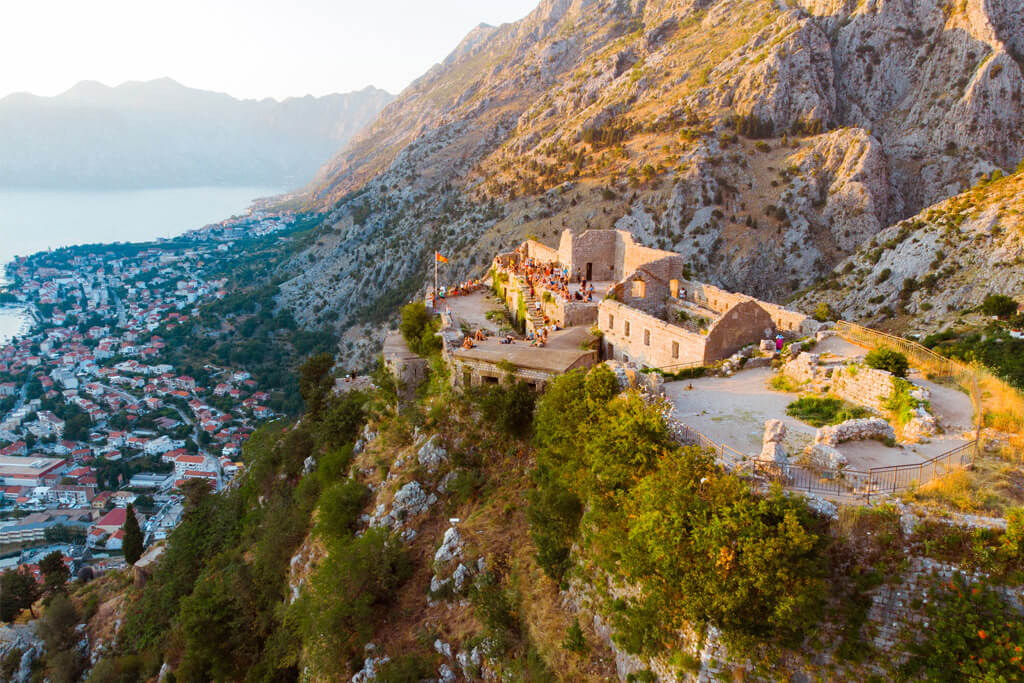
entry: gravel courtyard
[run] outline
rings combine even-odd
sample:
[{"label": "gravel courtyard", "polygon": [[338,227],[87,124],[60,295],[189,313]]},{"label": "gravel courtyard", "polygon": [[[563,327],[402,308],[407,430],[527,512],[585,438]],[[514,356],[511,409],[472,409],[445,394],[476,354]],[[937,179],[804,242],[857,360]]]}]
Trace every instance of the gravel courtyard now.
[{"label": "gravel courtyard", "polygon": [[[716,442],[723,443],[753,457],[760,452],[765,420],[778,418],[787,426],[788,434],[783,445],[792,458],[813,441],[816,428],[786,415],[786,408],[799,394],[772,390],[767,384],[772,372],[768,367],[739,371],[732,377],[711,377],[665,383],[666,395],[674,407],[676,417]],[[932,405],[941,425],[948,425],[946,433],[933,438],[929,443],[890,447],[876,441],[840,443],[839,450],[849,459],[851,469],[858,469],[921,462],[967,442],[962,436],[960,427],[970,426],[972,411],[969,396],[957,390],[912,377],[915,383],[924,385],[933,392]],[[863,352],[859,347],[839,348],[839,344],[831,344],[839,356],[853,349]]]}]

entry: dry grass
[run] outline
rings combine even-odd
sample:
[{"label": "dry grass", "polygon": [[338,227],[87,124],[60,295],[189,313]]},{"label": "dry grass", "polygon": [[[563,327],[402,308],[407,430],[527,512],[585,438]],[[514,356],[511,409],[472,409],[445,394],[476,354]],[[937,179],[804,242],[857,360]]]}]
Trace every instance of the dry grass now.
[{"label": "dry grass", "polygon": [[978,370],[978,379],[982,397],[982,404],[984,409],[985,425],[999,431],[1017,434],[1024,432],[1024,398],[1019,391],[1015,389],[1002,380],[983,370]]},{"label": "dry grass", "polygon": [[1024,463],[1015,463],[991,457],[978,458],[973,469],[955,471],[904,495],[905,501],[918,503],[933,509],[975,514],[1002,515],[1006,509],[1024,504]]}]

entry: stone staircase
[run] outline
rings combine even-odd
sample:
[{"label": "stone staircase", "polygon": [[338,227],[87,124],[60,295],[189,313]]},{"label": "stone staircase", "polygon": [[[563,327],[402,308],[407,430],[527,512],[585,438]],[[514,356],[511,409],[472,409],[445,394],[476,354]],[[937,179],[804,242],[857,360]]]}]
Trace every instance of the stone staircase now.
[{"label": "stone staircase", "polygon": [[528,284],[523,276],[517,276],[517,282],[522,293],[527,315],[527,323],[526,328],[528,331],[533,330],[537,330],[544,326],[544,316],[536,310],[537,298],[529,294],[530,289]]}]

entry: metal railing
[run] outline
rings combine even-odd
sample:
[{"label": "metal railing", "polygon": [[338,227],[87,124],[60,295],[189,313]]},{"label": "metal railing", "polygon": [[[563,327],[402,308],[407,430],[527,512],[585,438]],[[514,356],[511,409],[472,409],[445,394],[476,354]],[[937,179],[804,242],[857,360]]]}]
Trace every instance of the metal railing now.
[{"label": "metal railing", "polygon": [[960,380],[964,377],[973,374],[970,367],[945,357],[918,343],[900,337],[845,321],[837,321],[836,326],[837,333],[849,342],[870,348],[889,347],[906,355],[911,364],[936,377]]},{"label": "metal railing", "polygon": [[931,482],[972,463],[980,442],[976,439],[923,462],[872,468],[866,471],[850,469],[832,470],[819,470],[795,464],[779,465],[754,460],[749,468],[753,475],[762,479],[777,482],[790,489],[841,496],[842,495],[863,496],[869,500],[872,495],[890,494],[913,489]]},{"label": "metal railing", "polygon": [[714,441],[697,430],[673,418],[673,431],[677,439],[684,444],[696,446],[705,450],[714,452],[723,461],[727,455],[738,462],[748,459],[747,455],[727,445]]},{"label": "metal railing", "polygon": [[980,387],[980,379],[995,381],[1005,387],[1007,391],[1016,392],[1007,385],[982,369],[947,358],[916,342],[876,330],[845,321],[837,321],[835,330],[845,340],[857,345],[869,348],[889,347],[902,353],[906,356],[911,365],[936,378],[953,380],[962,386],[970,396],[975,414],[976,439],[980,434],[984,417],[983,397]]}]

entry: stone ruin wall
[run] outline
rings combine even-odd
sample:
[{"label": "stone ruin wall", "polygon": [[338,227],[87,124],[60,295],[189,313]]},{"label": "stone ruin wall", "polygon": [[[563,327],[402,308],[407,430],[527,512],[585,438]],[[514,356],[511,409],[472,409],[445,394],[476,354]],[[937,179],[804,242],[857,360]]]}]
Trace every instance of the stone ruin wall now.
[{"label": "stone ruin wall", "polygon": [[615,268],[616,245],[617,235],[615,231],[590,230],[576,236],[568,231],[563,231],[558,252],[558,261],[569,267],[572,277],[578,268],[585,277],[586,271],[586,263],[593,263],[592,279],[600,281],[618,280]]},{"label": "stone ruin wall", "polygon": [[532,258],[544,263],[555,262],[559,260],[559,252],[556,248],[549,247],[535,240],[528,240],[523,243],[525,250],[526,257]]},{"label": "stone ruin wall", "polygon": [[597,322],[598,302],[566,301],[556,301],[542,301],[542,312],[550,320],[554,322],[561,328],[581,326],[591,326]]},{"label": "stone ruin wall", "polygon": [[730,309],[709,328],[706,340],[705,361],[716,361],[726,358],[743,347],[757,342],[770,336],[774,326],[770,315],[753,300],[747,300]]},{"label": "stone ruin wall", "polygon": [[688,299],[718,312],[722,313],[744,301],[754,301],[770,315],[777,331],[803,335],[811,334],[819,328],[820,324],[802,313],[790,310],[773,303],[758,300],[745,294],[730,292],[708,284],[691,280],[682,280],[679,285],[686,289]]},{"label": "stone ruin wall", "polygon": [[836,368],[833,372],[831,379],[830,389],[832,393],[852,403],[868,407],[881,413],[886,413],[885,402],[892,393],[892,376],[889,372],[862,366],[853,365]]},{"label": "stone ruin wall", "polygon": [[[614,348],[614,360],[629,360],[655,367],[673,366],[691,362],[705,362],[706,339],[701,335],[693,333],[613,300],[603,300],[598,308],[598,325],[604,335],[605,350],[609,342]],[[672,342],[679,344],[678,358],[672,358]],[[650,332],[650,344],[644,344],[644,331]],[[629,336],[624,335],[627,321],[631,327]],[[614,317],[614,324],[609,326],[609,315]]]},{"label": "stone ruin wall", "polygon": [[[616,285],[615,290],[616,300],[627,306],[635,308],[655,317],[663,317],[665,312],[665,304],[670,294],[669,287],[665,282],[640,269],[624,281]],[[644,282],[644,297],[633,297],[633,282],[638,280]]]}]

